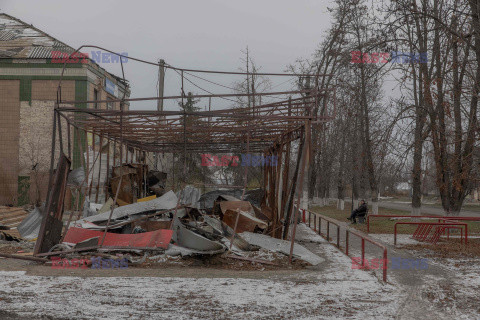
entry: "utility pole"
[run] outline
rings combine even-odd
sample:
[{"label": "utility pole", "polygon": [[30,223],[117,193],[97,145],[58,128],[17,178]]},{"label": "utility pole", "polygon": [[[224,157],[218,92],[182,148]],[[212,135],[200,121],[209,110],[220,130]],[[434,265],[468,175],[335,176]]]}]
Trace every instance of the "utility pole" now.
[{"label": "utility pole", "polygon": [[[164,88],[165,66],[165,61],[162,59],[160,59],[159,62],[158,84],[158,97],[163,99],[164,95]],[[163,111],[164,104],[164,100],[162,99],[158,99],[157,102],[157,111]],[[158,162],[160,158],[160,156],[158,152],[156,152],[154,156],[155,160],[155,162],[154,166],[155,170],[158,170]]]},{"label": "utility pole", "polygon": [[247,93],[248,107],[250,110],[250,89],[249,72],[249,52],[248,47],[247,45],[246,52],[246,68],[247,76],[246,74],[247,80]]},{"label": "utility pole", "polygon": [[[158,87],[159,93],[158,91],[159,97],[159,98],[163,98],[164,96],[164,87],[165,67],[165,61],[162,59],[160,59],[159,62],[159,73],[158,78],[159,76],[158,84],[159,82],[159,89]],[[157,110],[159,111],[163,111],[163,105],[164,107],[163,100],[164,99],[160,99],[158,100],[157,101]]]}]

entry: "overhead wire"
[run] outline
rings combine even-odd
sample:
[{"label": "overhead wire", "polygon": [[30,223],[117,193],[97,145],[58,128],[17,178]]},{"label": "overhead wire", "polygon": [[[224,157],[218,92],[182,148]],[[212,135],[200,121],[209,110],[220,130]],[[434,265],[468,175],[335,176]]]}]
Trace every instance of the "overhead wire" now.
[{"label": "overhead wire", "polygon": [[[209,94],[213,95],[215,94],[199,86],[189,79],[184,75],[183,74],[183,78],[194,86],[203,91]],[[239,102],[225,97],[219,97],[222,99],[236,103]],[[182,77],[181,73],[177,70],[173,69],[180,77]],[[184,92],[181,93],[184,94]]]},{"label": "overhead wire", "polygon": [[[237,89],[227,86],[216,82],[193,74],[189,72],[184,72],[184,74],[187,74],[194,77],[212,84],[229,89],[236,91]],[[266,97],[270,97],[274,99],[283,100],[284,100],[284,98],[280,98],[274,95],[265,95]],[[289,79],[285,81],[269,89],[272,89],[290,81],[295,80],[293,79]],[[204,90],[205,92],[209,92],[203,89],[201,90]],[[178,73],[180,73],[176,70],[174,70]]]}]

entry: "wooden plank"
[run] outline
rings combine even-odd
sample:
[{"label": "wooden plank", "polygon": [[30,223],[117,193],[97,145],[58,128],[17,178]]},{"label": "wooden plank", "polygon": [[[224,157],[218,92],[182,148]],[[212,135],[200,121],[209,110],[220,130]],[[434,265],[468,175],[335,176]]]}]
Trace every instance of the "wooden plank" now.
[{"label": "wooden plank", "polygon": [[26,217],[28,214],[28,213],[24,211],[25,212],[20,212],[12,214],[0,215],[0,221],[4,221],[11,220],[13,219]]},{"label": "wooden plank", "polygon": [[33,257],[26,256],[16,255],[1,253],[0,252],[0,257],[16,259],[25,260],[31,261],[42,262],[44,263],[49,261],[48,259]]},{"label": "wooden plank", "polygon": [[42,223],[35,247],[34,254],[46,252],[52,247],[60,241],[62,235],[63,223],[62,219],[63,215],[63,206],[68,174],[70,168],[71,162],[64,154],[62,154],[59,161],[51,189],[49,192],[49,198],[48,198],[45,210],[46,213],[43,218]]},{"label": "wooden plank", "polygon": [[23,208],[15,207],[0,207],[0,216],[17,213],[26,212]]},{"label": "wooden plank", "polygon": [[240,256],[230,255],[226,255],[225,257],[239,260],[252,262],[257,263],[270,265],[277,266],[279,265],[274,263],[273,262],[261,259],[258,259],[246,257]]}]

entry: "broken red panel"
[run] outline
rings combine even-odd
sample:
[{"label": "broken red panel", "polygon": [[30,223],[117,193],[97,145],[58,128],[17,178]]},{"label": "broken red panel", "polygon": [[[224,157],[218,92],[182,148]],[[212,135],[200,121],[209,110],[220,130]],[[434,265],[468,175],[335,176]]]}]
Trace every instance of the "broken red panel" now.
[{"label": "broken red panel", "polygon": [[[127,234],[107,233],[103,243],[103,247],[120,247],[143,248],[168,248],[168,244],[169,244],[173,234],[173,230],[160,229],[155,231],[136,234]],[[98,231],[73,227],[68,230],[63,242],[75,244],[92,238],[98,237],[100,243],[104,233],[103,231]]]}]

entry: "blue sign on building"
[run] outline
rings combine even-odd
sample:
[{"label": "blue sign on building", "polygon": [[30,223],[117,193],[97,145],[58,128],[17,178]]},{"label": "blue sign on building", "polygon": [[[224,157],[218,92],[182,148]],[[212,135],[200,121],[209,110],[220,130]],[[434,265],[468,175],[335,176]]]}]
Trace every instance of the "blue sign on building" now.
[{"label": "blue sign on building", "polygon": [[118,88],[112,81],[107,78],[105,78],[105,90],[109,93],[116,97],[118,97]]}]

